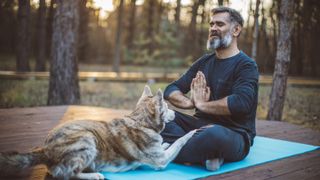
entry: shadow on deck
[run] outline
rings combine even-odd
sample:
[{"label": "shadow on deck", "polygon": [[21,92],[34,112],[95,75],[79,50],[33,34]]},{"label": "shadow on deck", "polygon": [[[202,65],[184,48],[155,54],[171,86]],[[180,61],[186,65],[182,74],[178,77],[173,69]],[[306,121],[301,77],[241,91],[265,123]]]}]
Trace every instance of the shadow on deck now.
[{"label": "shadow on deck", "polygon": [[[121,117],[131,111],[125,110],[118,110],[95,107],[79,106],[52,106],[50,107],[20,108],[6,109],[0,109],[0,151],[14,150],[22,152],[25,152],[36,146],[41,146],[44,141],[46,136],[51,129],[59,123],[67,120],[80,119],[105,120],[110,120],[116,117]],[[320,150],[316,150],[311,152],[280,160],[223,174],[205,178],[210,180],[217,179],[291,179],[320,179]],[[267,121],[257,120],[257,134],[263,136],[314,145],[320,145],[320,132],[315,131],[302,127],[283,122]],[[51,179],[51,177],[47,175],[45,166],[40,165],[35,167],[29,174],[23,177],[14,179],[30,179],[34,180]]]}]

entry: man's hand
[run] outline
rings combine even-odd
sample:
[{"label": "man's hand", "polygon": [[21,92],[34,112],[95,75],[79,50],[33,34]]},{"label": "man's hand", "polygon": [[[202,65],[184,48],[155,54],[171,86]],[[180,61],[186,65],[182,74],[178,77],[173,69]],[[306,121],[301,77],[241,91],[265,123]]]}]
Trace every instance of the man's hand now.
[{"label": "man's hand", "polygon": [[210,89],[211,88],[207,87],[206,80],[204,74],[200,71],[199,70],[196,76],[192,81],[190,89],[191,89],[191,99],[194,103],[195,107],[196,107],[201,110],[201,106],[204,102],[208,102],[210,98]]}]

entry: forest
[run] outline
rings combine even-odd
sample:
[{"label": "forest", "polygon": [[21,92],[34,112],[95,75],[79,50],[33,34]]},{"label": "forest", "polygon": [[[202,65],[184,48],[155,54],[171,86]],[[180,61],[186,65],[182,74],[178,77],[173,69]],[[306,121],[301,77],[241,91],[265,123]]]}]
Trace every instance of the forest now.
[{"label": "forest", "polygon": [[[79,5],[79,23],[78,34],[79,38],[77,55],[79,63],[113,65],[113,71],[119,71],[121,65],[155,66],[162,67],[186,67],[203,55],[206,51],[206,42],[208,31],[209,12],[212,7],[221,5],[230,6],[240,11],[245,19],[244,29],[240,37],[240,49],[255,59],[259,66],[260,73],[273,74],[279,30],[279,14],[280,0],[244,0],[240,1],[224,0],[213,1],[205,0],[150,0],[146,1],[136,0],[111,0],[112,10],[104,9],[93,0],[80,0]],[[49,69],[49,62],[51,51],[53,17],[56,9],[55,0],[0,0],[0,60],[3,65],[2,70],[11,69],[5,65],[7,61],[16,61],[16,71],[44,71]],[[293,19],[294,25],[292,39],[292,48],[289,75],[316,77],[320,77],[320,65],[317,55],[319,44],[320,25],[319,20],[320,2],[316,0],[294,0],[294,12]]]}]

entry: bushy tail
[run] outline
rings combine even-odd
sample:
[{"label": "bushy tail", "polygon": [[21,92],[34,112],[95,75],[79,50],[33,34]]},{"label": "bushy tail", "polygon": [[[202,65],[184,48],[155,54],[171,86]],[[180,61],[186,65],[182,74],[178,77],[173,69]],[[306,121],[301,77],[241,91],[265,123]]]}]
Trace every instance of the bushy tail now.
[{"label": "bushy tail", "polygon": [[10,152],[6,152],[0,153],[0,172],[1,176],[8,176],[17,175],[24,170],[38,164],[45,163],[44,149],[37,149],[27,153]]}]

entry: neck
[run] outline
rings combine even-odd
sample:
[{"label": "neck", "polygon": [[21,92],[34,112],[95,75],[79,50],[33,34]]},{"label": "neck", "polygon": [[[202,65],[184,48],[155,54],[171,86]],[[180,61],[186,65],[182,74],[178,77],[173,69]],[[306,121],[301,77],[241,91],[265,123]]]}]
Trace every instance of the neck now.
[{"label": "neck", "polygon": [[225,59],[233,56],[239,53],[240,52],[237,46],[237,42],[235,41],[234,41],[226,48],[220,48],[215,50],[216,57],[219,59]]}]

